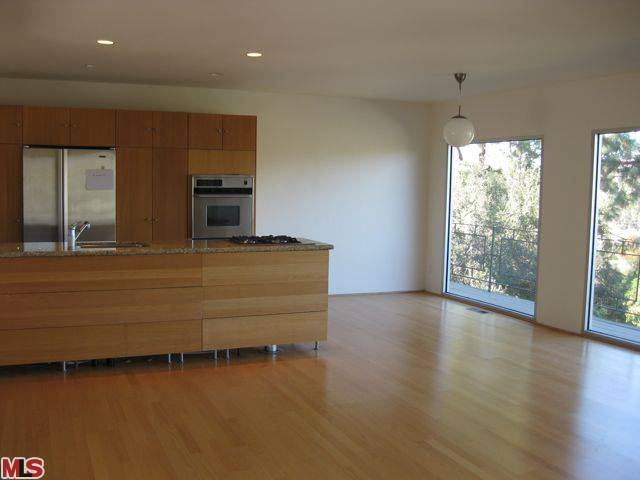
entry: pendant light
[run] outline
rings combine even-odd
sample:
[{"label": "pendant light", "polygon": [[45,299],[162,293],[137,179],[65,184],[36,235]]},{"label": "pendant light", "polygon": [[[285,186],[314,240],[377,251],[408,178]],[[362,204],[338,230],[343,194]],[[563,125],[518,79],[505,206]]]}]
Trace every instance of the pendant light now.
[{"label": "pendant light", "polygon": [[475,134],[475,130],[472,122],[465,117],[461,115],[461,108],[462,84],[466,77],[466,73],[455,73],[453,78],[458,82],[459,90],[459,97],[458,114],[452,117],[445,125],[443,129],[443,135],[446,142],[453,147],[460,147],[468,145],[473,141]]}]

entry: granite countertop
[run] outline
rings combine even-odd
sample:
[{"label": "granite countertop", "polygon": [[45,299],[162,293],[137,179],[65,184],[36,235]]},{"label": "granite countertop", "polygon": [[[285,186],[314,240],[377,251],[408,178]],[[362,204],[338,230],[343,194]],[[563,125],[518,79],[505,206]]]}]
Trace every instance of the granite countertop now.
[{"label": "granite countertop", "polygon": [[252,252],[308,251],[333,249],[333,245],[306,239],[298,238],[301,243],[295,244],[238,244],[225,240],[204,240],[169,242],[152,242],[140,247],[94,248],[83,248],[69,249],[66,243],[43,242],[33,243],[0,243],[0,258],[33,257],[96,256],[154,255],[169,254],[225,253]]}]

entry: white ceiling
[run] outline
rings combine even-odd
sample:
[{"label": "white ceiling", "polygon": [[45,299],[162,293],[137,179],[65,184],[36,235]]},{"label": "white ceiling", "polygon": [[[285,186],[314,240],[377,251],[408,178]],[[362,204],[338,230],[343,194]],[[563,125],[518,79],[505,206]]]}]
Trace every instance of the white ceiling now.
[{"label": "white ceiling", "polygon": [[[451,72],[469,71],[464,93],[480,93],[566,80],[640,70],[640,0],[199,0],[2,0],[0,7],[0,76],[165,84],[422,101],[455,97],[457,91]],[[117,46],[105,47],[95,44],[98,37],[116,40]],[[243,53],[255,50],[265,53],[261,59],[248,59]],[[220,72],[224,75],[214,79],[209,72]],[[88,70],[84,64],[94,64],[97,68]]]}]

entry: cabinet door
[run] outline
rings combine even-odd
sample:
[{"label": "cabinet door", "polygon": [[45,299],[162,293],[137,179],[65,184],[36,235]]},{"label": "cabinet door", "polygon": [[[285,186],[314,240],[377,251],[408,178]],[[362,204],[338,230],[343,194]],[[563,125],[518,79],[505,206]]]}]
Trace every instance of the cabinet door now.
[{"label": "cabinet door", "polygon": [[118,148],[116,152],[116,233],[118,241],[131,241],[150,242],[152,238],[152,189],[153,179],[152,148]]},{"label": "cabinet door", "polygon": [[70,145],[77,146],[86,146],[107,147],[115,145],[115,111],[102,109],[92,109],[70,108],[69,113],[70,132],[69,130]]},{"label": "cabinet door", "polygon": [[23,143],[30,145],[40,145],[63,146],[69,144],[69,108],[26,106],[23,109]]},{"label": "cabinet door", "polygon": [[180,112],[153,112],[153,144],[154,148],[187,148],[188,144],[188,114]]},{"label": "cabinet door", "polygon": [[188,155],[186,149],[179,149],[164,148],[153,150],[153,241],[161,241],[184,240],[188,238],[189,194],[188,179]]},{"label": "cabinet door", "polygon": [[22,237],[22,149],[20,145],[0,145],[0,242],[20,242]]},{"label": "cabinet door", "polygon": [[140,111],[118,110],[116,113],[116,145],[124,147],[152,147],[153,139],[153,114],[149,111]]},{"label": "cabinet door", "polygon": [[222,116],[214,114],[199,114],[191,113],[189,116],[189,148],[204,149],[222,149]]},{"label": "cabinet door", "polygon": [[256,150],[256,116],[223,115],[223,148],[226,150]]},{"label": "cabinet door", "polygon": [[0,106],[0,143],[13,144],[22,144],[22,106]]}]

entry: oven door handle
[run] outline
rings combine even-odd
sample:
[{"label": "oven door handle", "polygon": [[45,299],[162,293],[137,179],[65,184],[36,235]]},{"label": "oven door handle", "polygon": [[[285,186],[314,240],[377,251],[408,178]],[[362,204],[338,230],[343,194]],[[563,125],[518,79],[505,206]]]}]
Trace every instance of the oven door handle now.
[{"label": "oven door handle", "polygon": [[193,198],[226,198],[230,199],[235,198],[249,198],[253,197],[253,194],[240,194],[242,195],[234,194],[230,195],[220,194],[195,194],[194,193]]}]

